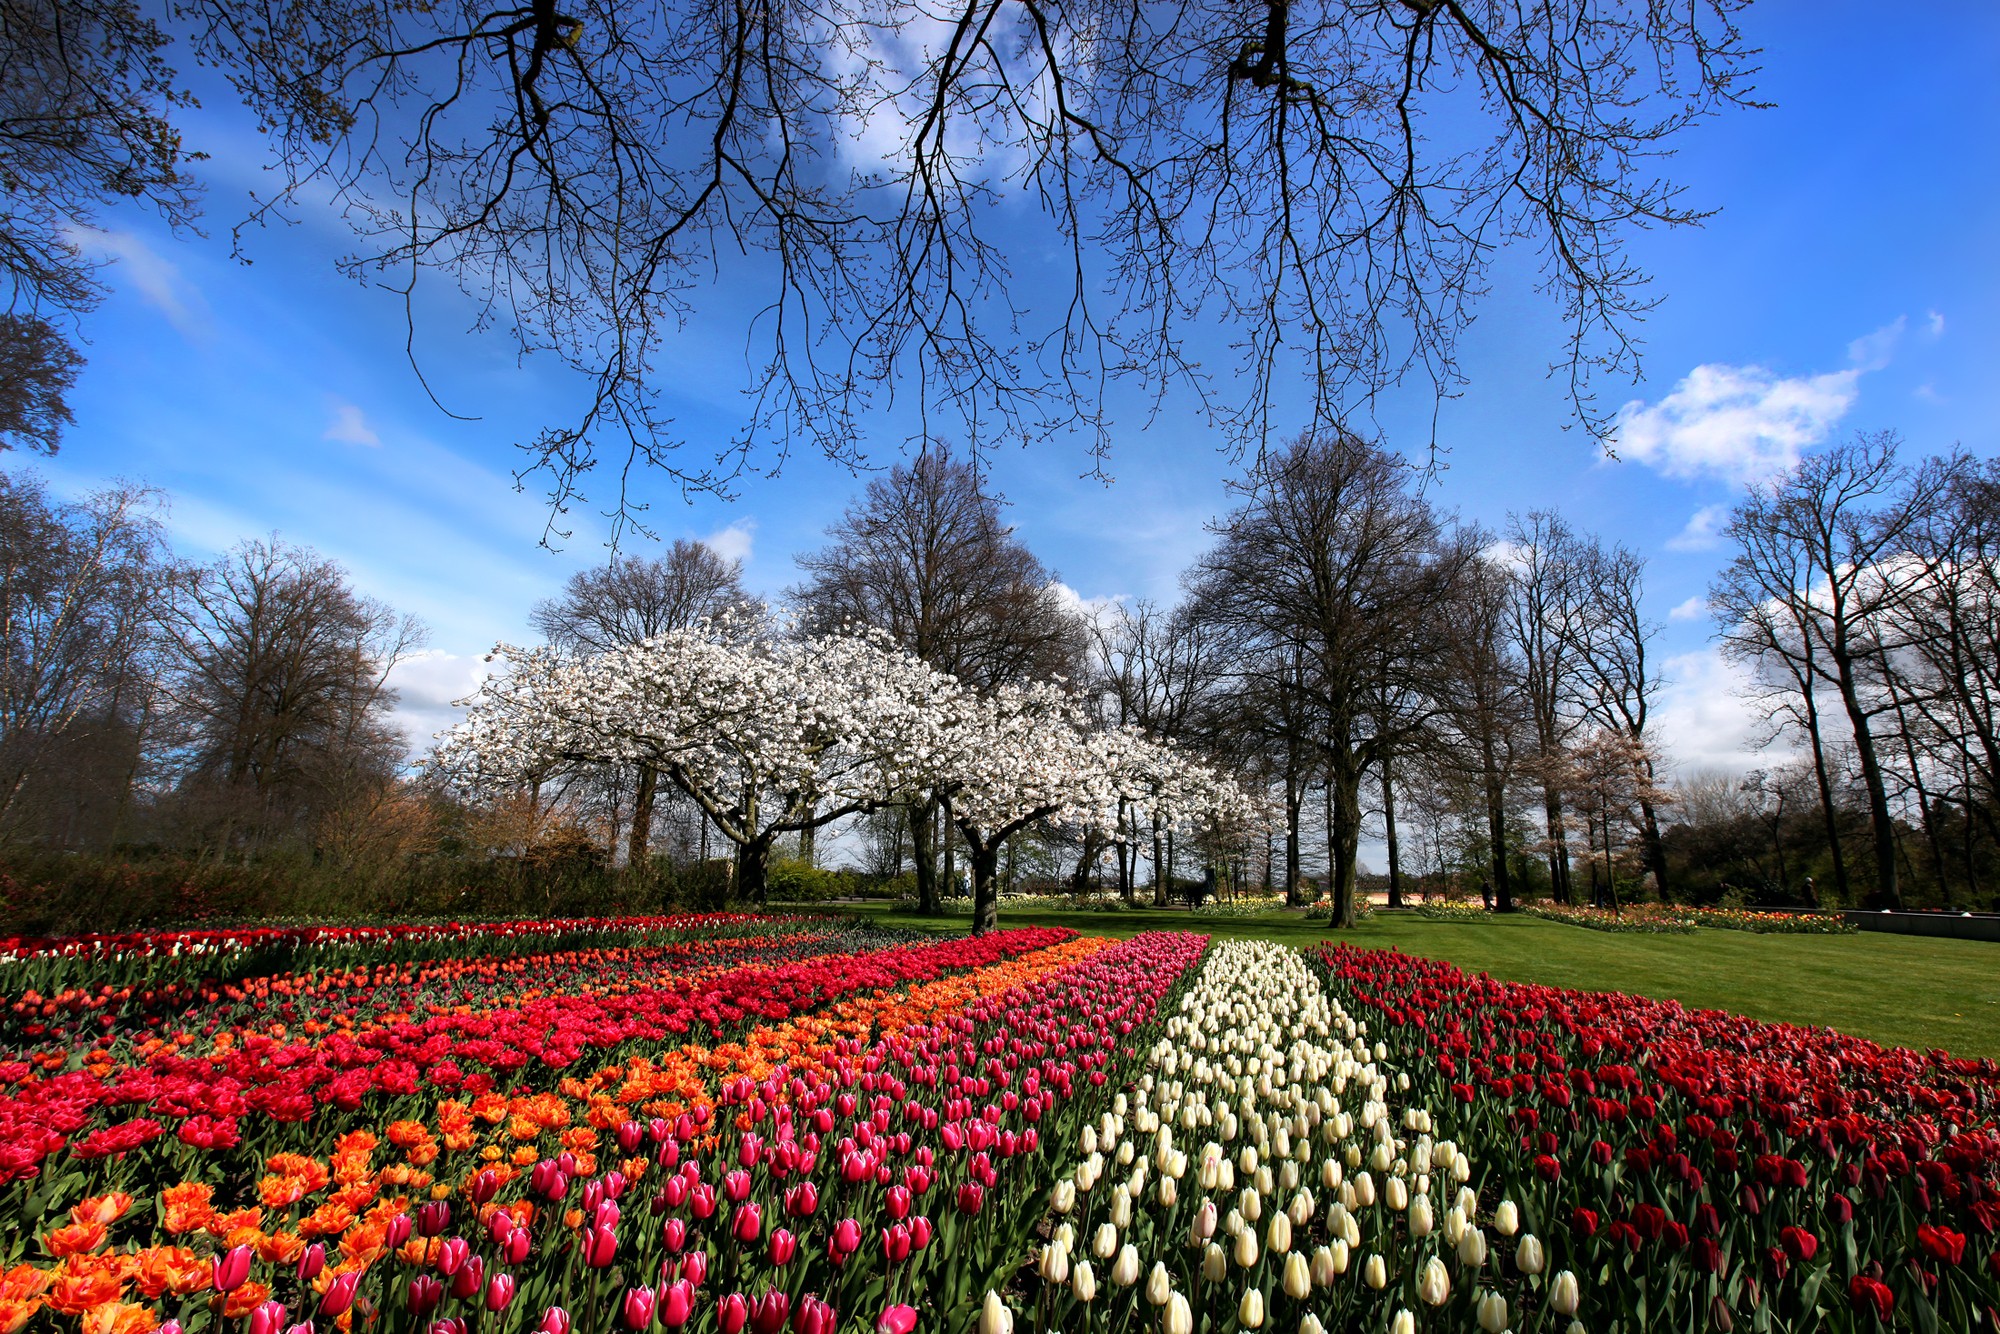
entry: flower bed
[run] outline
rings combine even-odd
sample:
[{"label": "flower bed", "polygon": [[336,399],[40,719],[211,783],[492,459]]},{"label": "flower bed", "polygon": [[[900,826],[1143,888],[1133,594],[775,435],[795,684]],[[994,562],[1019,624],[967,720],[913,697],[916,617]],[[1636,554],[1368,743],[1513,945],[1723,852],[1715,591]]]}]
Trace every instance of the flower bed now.
[{"label": "flower bed", "polygon": [[[1203,949],[1201,937],[1149,935],[1114,944],[1059,931],[1030,931],[729,970],[635,993],[555,997],[556,1009],[412,1017],[366,1034],[368,1089],[349,1101],[316,1089],[298,1115],[237,1115],[233,1142],[204,1145],[164,1132],[163,1117],[186,1129],[363,1043],[339,1033],[291,1048],[257,1035],[170,1076],[152,1062],[119,1072],[79,1070],[43,1078],[17,1071],[5,1144],[16,1169],[0,1203],[18,1226],[0,1246],[0,1331],[39,1322],[94,1334],[143,1334],[168,1319],[187,1331],[378,1327],[391,1331],[691,1329],[765,1333],[915,1319],[917,1303],[933,1328],[962,1328],[989,1279],[1014,1265],[1058,1161],[1042,1136],[1064,1143],[1115,1091],[1159,1004]],[[160,1133],[135,1134],[135,1108],[152,1114]],[[378,1082],[383,1067],[402,1067],[414,1086]],[[530,1041],[545,1019],[567,1044]],[[491,1023],[508,1029],[504,1038],[467,1038]],[[475,1066],[507,1076],[477,1088]]]},{"label": "flower bed", "polygon": [[1592,1331],[1660,1328],[1990,1330],[2000,1289],[2000,1066],[1882,1047],[1828,1030],[1775,1025],[1633,996],[1575,992],[1468,976],[1450,964],[1340,946],[1320,953],[1334,997],[1369,1019],[1390,1067],[1412,1075],[1412,1093],[1468,1151],[1481,1198],[1512,1198],[1556,1265],[1589,1279],[1580,1317]]},{"label": "flower bed", "polygon": [[1653,934],[1691,934],[1696,928],[1682,910],[1658,905],[1634,905],[1617,911],[1577,905],[1538,903],[1523,906],[1522,911],[1531,916],[1605,932]]}]

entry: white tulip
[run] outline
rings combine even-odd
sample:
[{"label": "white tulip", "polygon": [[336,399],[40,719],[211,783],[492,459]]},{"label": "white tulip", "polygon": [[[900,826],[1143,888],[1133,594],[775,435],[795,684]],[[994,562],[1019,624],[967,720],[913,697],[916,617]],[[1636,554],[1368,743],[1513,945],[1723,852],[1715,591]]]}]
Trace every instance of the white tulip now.
[{"label": "white tulip", "polygon": [[1501,1235],[1510,1237],[1516,1234],[1520,1225],[1518,1208],[1512,1200],[1504,1198],[1496,1208],[1493,1222],[1494,1230]]},{"label": "white tulip", "polygon": [[985,1297],[978,1325],[979,1334],[1012,1334],[1013,1324],[1011,1312],[1004,1303],[997,1292],[989,1290]]},{"label": "white tulip", "polygon": [[1551,1308],[1561,1315],[1573,1315],[1579,1310],[1581,1302],[1580,1285],[1575,1274],[1566,1269],[1557,1273],[1550,1286],[1548,1302]]},{"label": "white tulip", "polygon": [[1194,1320],[1190,1305],[1182,1294],[1175,1292],[1169,1295],[1163,1326],[1163,1334],[1194,1334]]},{"label": "white tulip", "polygon": [[1209,1282],[1218,1282],[1227,1276],[1227,1254],[1219,1244],[1210,1241],[1204,1248],[1202,1268],[1202,1277]]},{"label": "white tulip", "polygon": [[1058,1215],[1066,1215],[1074,1209],[1076,1198],[1076,1186],[1072,1180],[1063,1180],[1056,1185],[1052,1193],[1052,1208]]},{"label": "white tulip", "polygon": [[1290,1218],[1284,1212],[1278,1211],[1272,1214],[1266,1233],[1266,1247],[1273,1254],[1285,1254],[1290,1250],[1292,1238],[1292,1227]]},{"label": "white tulip", "polygon": [[1249,1268],[1256,1264],[1260,1252],[1254,1230],[1246,1227],[1235,1238],[1233,1258],[1240,1267]]},{"label": "white tulip", "polygon": [[1410,1205],[1407,1217],[1407,1227],[1410,1238],[1419,1239],[1430,1234],[1435,1228],[1429,1196],[1419,1195]]},{"label": "white tulip", "polygon": [[1419,1272],[1417,1288],[1419,1297],[1428,1305],[1439,1306],[1448,1298],[1450,1290],[1449,1277],[1443,1263],[1435,1256],[1431,1256]]},{"label": "white tulip", "polygon": [[1416,1334],[1416,1322],[1413,1313],[1406,1308],[1400,1308],[1392,1318],[1389,1327],[1389,1334]]},{"label": "white tulip", "polygon": [[1363,1279],[1367,1286],[1378,1291],[1386,1287],[1389,1282],[1385,1259],[1379,1254],[1371,1253],[1366,1259],[1363,1266]]},{"label": "white tulip", "polygon": [[1075,1265],[1071,1280],[1071,1288],[1076,1300],[1087,1304],[1094,1300],[1097,1290],[1094,1272],[1088,1260],[1080,1260]]},{"label": "white tulip", "polygon": [[1172,1292],[1171,1278],[1164,1264],[1156,1261],[1148,1276],[1145,1292],[1146,1299],[1151,1304],[1157,1306],[1165,1304]]},{"label": "white tulip", "polygon": [[1477,1319],[1482,1330],[1487,1334],[1501,1334],[1509,1328],[1509,1313],[1507,1301],[1499,1293],[1485,1292],[1477,1303]]},{"label": "white tulip", "polygon": [[1041,1254],[1038,1271],[1043,1280],[1052,1285],[1064,1283],[1068,1279],[1070,1268],[1070,1257],[1066,1248],[1058,1244],[1044,1248]]},{"label": "white tulip", "polygon": [[1315,1315],[1309,1312],[1301,1318],[1298,1334],[1326,1334],[1324,1327]]},{"label": "white tulip", "polygon": [[1460,1261],[1469,1267],[1478,1268],[1486,1262],[1488,1247],[1483,1231],[1476,1226],[1467,1226],[1457,1246],[1457,1254]]},{"label": "white tulip", "polygon": [[1119,1245],[1119,1229],[1109,1222],[1100,1225],[1093,1237],[1092,1252],[1099,1260],[1106,1260],[1116,1253]]},{"label": "white tulip", "polygon": [[1253,1287],[1244,1294],[1239,1307],[1239,1323],[1243,1329],[1258,1329],[1263,1324],[1265,1311],[1262,1293]]},{"label": "white tulip", "polygon": [[1545,1266],[1544,1249],[1541,1242],[1532,1234],[1522,1234],[1516,1250],[1516,1266],[1524,1274],[1532,1276],[1541,1274]]},{"label": "white tulip", "polygon": [[1140,1260],[1135,1246],[1128,1242],[1119,1251],[1110,1273],[1111,1280],[1122,1287],[1129,1287],[1136,1283],[1140,1274]]},{"label": "white tulip", "polygon": [[1190,1244],[1199,1244],[1213,1237],[1218,1223],[1216,1206],[1212,1200],[1204,1200],[1197,1211],[1190,1230]]}]

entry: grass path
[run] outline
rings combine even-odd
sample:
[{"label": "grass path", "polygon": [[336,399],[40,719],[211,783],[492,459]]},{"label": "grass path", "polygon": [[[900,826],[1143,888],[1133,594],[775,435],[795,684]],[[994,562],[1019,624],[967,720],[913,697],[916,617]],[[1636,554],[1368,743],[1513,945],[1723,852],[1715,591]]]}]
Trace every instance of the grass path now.
[{"label": "grass path", "polygon": [[[1261,938],[1301,947],[1334,938],[1441,959],[1509,980],[1677,999],[1688,1006],[1729,1010],[1765,1020],[1829,1026],[1883,1043],[2000,1059],[2000,944],[1869,933],[1847,936],[1783,936],[1703,929],[1689,935],[1612,934],[1517,915],[1464,924],[1388,913],[1340,934],[1280,911],[1253,918],[1218,918],[1150,908],[1116,913],[1013,910],[1002,911],[1002,925],[1063,925],[1088,934],[1127,936],[1149,929],[1196,930],[1219,936]],[[965,917],[928,919],[869,905],[855,910],[887,925],[946,930],[965,930]]]}]

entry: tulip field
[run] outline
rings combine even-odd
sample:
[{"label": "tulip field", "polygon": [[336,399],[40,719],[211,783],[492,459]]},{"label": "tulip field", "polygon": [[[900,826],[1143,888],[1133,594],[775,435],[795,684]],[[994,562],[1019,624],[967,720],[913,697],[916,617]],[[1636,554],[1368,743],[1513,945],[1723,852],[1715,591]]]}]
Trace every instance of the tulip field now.
[{"label": "tulip field", "polygon": [[1042,927],[957,939],[882,931],[831,918],[710,915],[426,927],[191,932],[0,944],[0,1333],[380,1334],[778,1334],[1325,1331],[1953,1331],[2000,1330],[2000,1068],[1633,997],[1505,983],[1395,951],[1313,948],[1156,930],[1119,941]]}]

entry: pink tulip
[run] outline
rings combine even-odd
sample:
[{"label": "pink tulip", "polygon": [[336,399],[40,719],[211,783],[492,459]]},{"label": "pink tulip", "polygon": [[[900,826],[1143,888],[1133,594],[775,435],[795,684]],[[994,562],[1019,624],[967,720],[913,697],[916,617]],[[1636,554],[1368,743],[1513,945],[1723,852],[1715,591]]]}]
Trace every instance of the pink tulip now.
[{"label": "pink tulip", "polygon": [[669,1285],[663,1293],[660,1306],[660,1319],[668,1329],[678,1329],[685,1325],[692,1315],[696,1293],[695,1286],[683,1280]]},{"label": "pink tulip", "polygon": [[592,1226],[584,1231],[582,1242],[584,1259],[587,1266],[594,1269],[608,1268],[616,1256],[617,1240],[614,1230]]},{"label": "pink tulip", "polygon": [[753,1203],[743,1203],[738,1206],[732,1221],[732,1234],[738,1242],[746,1244],[755,1243],[761,1234],[761,1211],[759,1206]]},{"label": "pink tulip", "polygon": [[876,1334],[913,1334],[918,1324],[918,1314],[914,1307],[898,1304],[886,1309],[876,1323]]},{"label": "pink tulip", "polygon": [[837,1223],[829,1240],[829,1256],[837,1266],[842,1263],[859,1248],[863,1236],[857,1220],[846,1218]]},{"label": "pink tulip", "polygon": [[817,1188],[812,1182],[803,1182],[789,1190],[785,1197],[785,1206],[788,1213],[795,1217],[809,1217],[816,1212],[819,1200]]},{"label": "pink tulip", "polygon": [[752,1327],[756,1334],[778,1334],[783,1329],[790,1311],[789,1297],[781,1291],[767,1289],[752,1307],[751,1314]]},{"label": "pink tulip", "polygon": [[516,1293],[516,1280],[512,1274],[502,1273],[493,1276],[487,1284],[484,1297],[485,1308],[489,1311],[498,1312],[510,1306]]},{"label": "pink tulip", "polygon": [[218,1293],[230,1293],[247,1281],[250,1271],[253,1254],[252,1248],[247,1245],[239,1245],[223,1255],[213,1258],[211,1265],[213,1286]]},{"label": "pink tulip", "polygon": [[835,1334],[838,1318],[832,1307],[815,1295],[808,1295],[803,1298],[792,1321],[793,1334]]},{"label": "pink tulip", "polygon": [[705,1280],[709,1267],[709,1260],[706,1251],[696,1250],[690,1252],[682,1258],[680,1269],[682,1277],[698,1288]]},{"label": "pink tulip", "polygon": [[562,1307],[550,1306],[536,1329],[536,1334],[571,1334],[572,1321],[568,1312]]},{"label": "pink tulip", "polygon": [[357,1270],[338,1274],[333,1278],[319,1304],[318,1315],[333,1320],[348,1311],[353,1304],[362,1274]]},{"label": "pink tulip", "polygon": [[432,1275],[418,1275],[411,1280],[406,1300],[410,1313],[420,1318],[438,1306],[444,1298],[444,1287],[441,1281]]},{"label": "pink tulip", "polygon": [[620,1310],[621,1322],[626,1329],[641,1330],[652,1324],[656,1307],[656,1295],[650,1287],[641,1286],[630,1289],[625,1293]]},{"label": "pink tulip", "polygon": [[741,1293],[730,1293],[718,1303],[717,1310],[718,1325],[724,1334],[740,1334],[749,1320],[749,1303]]},{"label": "pink tulip", "polygon": [[450,1207],[448,1201],[432,1200],[420,1205],[416,1213],[416,1229],[419,1235],[429,1237],[441,1235],[449,1224],[450,1218]]},{"label": "pink tulip", "polygon": [[279,1334],[284,1325],[286,1316],[286,1306],[275,1301],[267,1301],[256,1307],[250,1312],[248,1326],[249,1334]]},{"label": "pink tulip", "polygon": [[295,1271],[298,1281],[302,1284],[308,1284],[323,1270],[325,1263],[325,1249],[322,1243],[313,1243],[301,1253]]},{"label": "pink tulip", "polygon": [[797,1241],[793,1234],[782,1227],[772,1231],[769,1242],[769,1260],[775,1266],[782,1266],[790,1262],[796,1252]]}]

